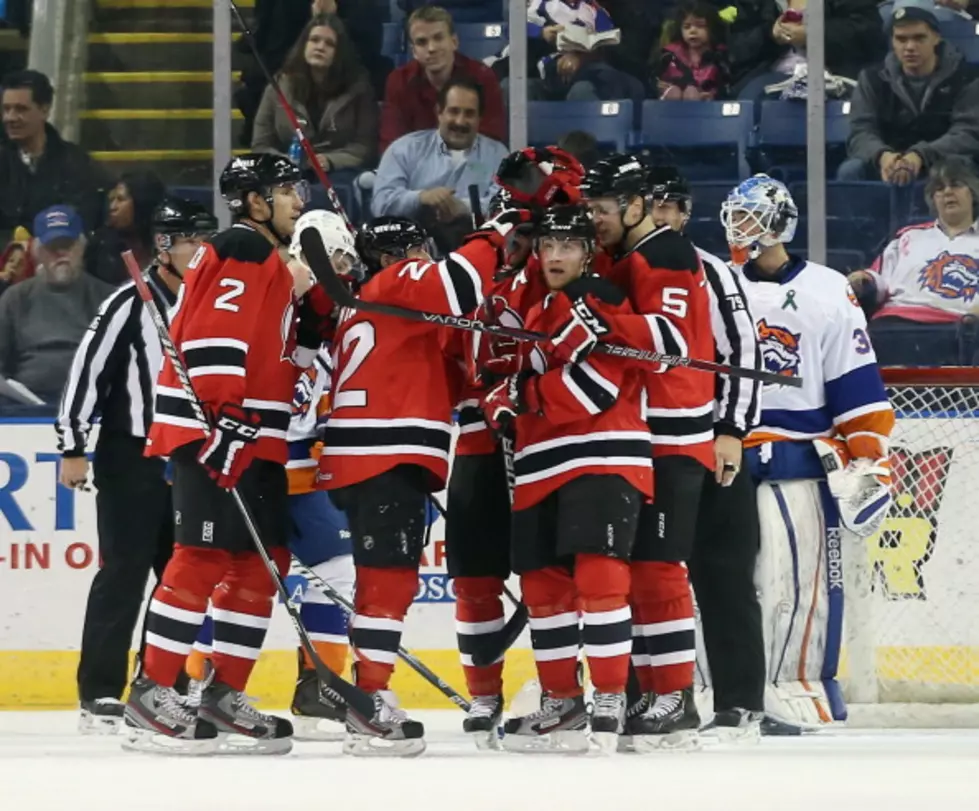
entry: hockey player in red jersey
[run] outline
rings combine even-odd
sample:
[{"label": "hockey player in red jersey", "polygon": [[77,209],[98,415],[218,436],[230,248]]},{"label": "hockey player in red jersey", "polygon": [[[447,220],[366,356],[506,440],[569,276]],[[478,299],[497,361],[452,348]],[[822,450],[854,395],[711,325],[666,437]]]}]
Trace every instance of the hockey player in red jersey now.
[{"label": "hockey player in red jersey", "polygon": [[[456,361],[443,355],[440,326],[359,309],[342,310],[334,340],[336,372],[332,413],[326,425],[319,475],[323,488],[330,490],[335,504],[347,514],[353,539],[356,570],[355,612],[349,625],[356,683],[375,697],[375,715],[369,719],[347,711],[348,737],[343,750],[354,755],[415,755],[424,750],[423,727],[397,710],[388,687],[401,637],[404,618],[417,588],[418,567],[426,533],[426,509],[430,494],[444,488],[448,472],[452,412],[462,378]],[[361,300],[459,316],[475,311],[502,260],[501,252],[511,231],[530,217],[526,211],[505,208],[470,237],[463,246],[439,263],[410,252],[417,244],[388,247],[406,235],[424,233],[410,221],[386,218],[361,231],[359,247],[370,275],[358,289]]]},{"label": "hockey player in red jersey", "polygon": [[[642,502],[652,495],[652,466],[648,431],[642,416],[643,372],[632,362],[604,354],[569,363],[534,348],[528,358],[530,367],[499,382],[482,399],[487,422],[496,432],[515,422],[516,445],[511,557],[514,570],[520,574],[542,694],[539,711],[506,721],[502,745],[514,751],[582,751],[590,746],[586,734],[589,723],[578,666],[579,616],[583,622],[583,640],[595,693],[590,723],[593,738],[604,749],[614,751],[625,713],[625,692],[631,647],[629,560]],[[550,208],[540,224],[537,249],[547,287],[552,291],[528,316],[527,328],[556,334],[576,318],[575,311],[586,301],[593,326],[610,324],[606,316],[633,312],[623,291],[589,270],[596,246],[594,225],[582,205]]]},{"label": "hockey player in red jersey", "polygon": [[[300,369],[310,364],[320,339],[304,334],[297,340],[293,278],[278,250],[288,242],[303,206],[299,168],[283,157],[255,154],[233,158],[222,174],[219,187],[235,216],[235,225],[204,244],[189,265],[170,331],[197,395],[215,427],[205,440],[174,368],[167,358],[160,373],[154,421],[148,438],[147,454],[172,458],[176,541],[173,555],[152,598],[146,621],[146,652],[141,671],[132,685],[125,716],[128,747],[170,751],[174,746],[211,752],[217,746],[263,753],[282,753],[291,749],[291,723],[254,710],[243,692],[264,640],[273,606],[274,585],[228,490],[235,486],[250,508],[261,537],[281,570],[288,567],[288,509],[285,464],[288,458],[286,441],[293,391]],[[209,599],[214,619],[213,667],[196,714],[180,701],[172,687],[205,617]]]},{"label": "hockey player in red jersey", "polygon": [[[693,697],[695,630],[692,596],[685,563],[691,554],[703,477],[714,466],[713,437],[714,376],[700,371],[646,365],[647,423],[651,432],[656,473],[654,503],[643,507],[633,556],[631,601],[636,635],[633,660],[638,685],[632,684],[624,745],[641,750],[664,747],[696,748],[699,719]],[[629,345],[665,353],[715,360],[706,277],[692,242],[667,226],[658,229],[651,216],[649,169],[632,155],[612,155],[591,167],[582,186],[594,216],[599,239],[611,260],[604,274],[627,293],[638,316],[616,318],[615,327]],[[587,353],[597,340],[585,318],[554,340],[567,355]]]}]

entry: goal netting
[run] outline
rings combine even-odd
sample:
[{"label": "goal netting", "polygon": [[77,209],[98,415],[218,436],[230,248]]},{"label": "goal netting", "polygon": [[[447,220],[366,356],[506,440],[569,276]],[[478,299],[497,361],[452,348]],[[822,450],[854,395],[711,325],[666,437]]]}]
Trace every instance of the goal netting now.
[{"label": "goal netting", "polygon": [[853,538],[847,568],[845,684],[853,724],[880,726],[979,726],[979,368],[918,369],[884,369],[884,378],[898,420],[891,444],[894,503],[880,530],[864,542]]}]

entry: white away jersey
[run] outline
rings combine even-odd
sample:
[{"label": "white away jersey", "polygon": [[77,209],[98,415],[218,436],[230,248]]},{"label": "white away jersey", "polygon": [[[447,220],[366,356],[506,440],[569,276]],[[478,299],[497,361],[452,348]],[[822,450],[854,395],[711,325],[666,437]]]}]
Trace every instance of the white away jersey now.
[{"label": "white away jersey", "polygon": [[827,267],[794,258],[779,281],[760,281],[750,263],[743,268],[742,284],[756,322],[764,369],[785,376],[803,377],[803,388],[764,386],[760,424],[747,438],[747,447],[771,441],[802,440],[843,434],[854,456],[877,458],[884,455],[894,420],[866,329],[866,320],[845,276]]},{"label": "white away jersey", "polygon": [[979,223],[975,223],[969,230],[953,238],[947,235],[937,221],[907,227],[900,231],[870,268],[877,274],[878,299],[883,306],[874,316],[898,316],[925,323],[955,322],[979,305]]},{"label": "white away jersey", "polygon": [[312,365],[302,372],[295,386],[292,407],[292,413],[287,434],[289,457],[286,467],[289,480],[289,493],[294,495],[313,491],[322,443],[318,440],[320,429],[330,410],[332,382],[332,364],[330,348],[325,343],[320,349]]}]

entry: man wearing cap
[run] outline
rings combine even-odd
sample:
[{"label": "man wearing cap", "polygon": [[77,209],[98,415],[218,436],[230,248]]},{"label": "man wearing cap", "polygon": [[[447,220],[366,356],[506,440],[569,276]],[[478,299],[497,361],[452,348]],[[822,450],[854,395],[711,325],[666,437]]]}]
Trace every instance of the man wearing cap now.
[{"label": "man wearing cap", "polygon": [[111,286],[83,272],[83,258],[86,241],[82,219],[75,209],[69,206],[52,206],[39,213],[33,223],[35,257],[38,268],[36,275],[10,288],[0,299],[0,375],[17,380],[48,403],[57,403],[67,376],[75,350],[103,300],[113,290]]},{"label": "man wearing cap", "polygon": [[839,169],[838,180],[880,180],[897,185],[906,185],[921,177],[940,159],[957,156],[971,162],[979,157],[979,70],[965,62],[961,54],[941,38],[938,21],[931,10],[916,4],[896,8],[891,21],[892,52],[882,63],[862,71],[852,101],[851,130],[848,142],[848,158]]}]

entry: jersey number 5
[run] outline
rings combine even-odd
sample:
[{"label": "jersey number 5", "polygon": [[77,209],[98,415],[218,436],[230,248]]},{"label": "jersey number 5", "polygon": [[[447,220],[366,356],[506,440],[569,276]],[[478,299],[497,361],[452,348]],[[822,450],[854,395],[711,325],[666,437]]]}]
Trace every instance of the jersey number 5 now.
[{"label": "jersey number 5", "polygon": [[689,292],[686,288],[667,287],[662,290],[662,311],[681,319],[686,317],[688,309],[688,304],[687,299]]},{"label": "jersey number 5", "polygon": [[[343,336],[340,347],[340,354],[346,354],[349,348],[354,347],[346,362],[342,367],[334,391],[334,408],[349,407],[365,407],[367,403],[367,390],[356,390],[342,391],[344,385],[359,369],[375,346],[375,328],[370,322],[360,322],[351,327]],[[335,364],[340,369],[340,358],[336,357]]]}]

